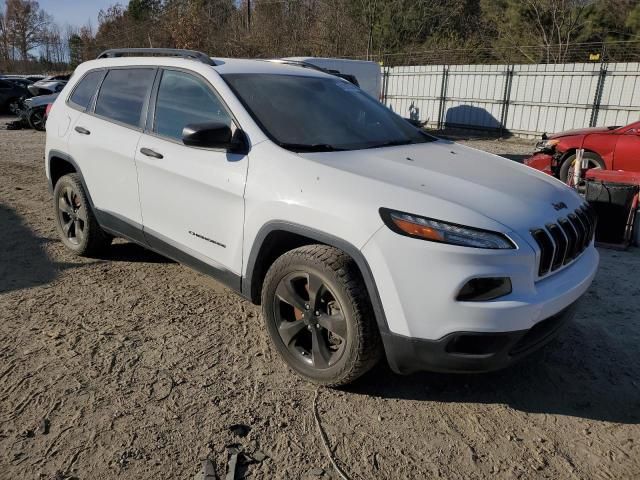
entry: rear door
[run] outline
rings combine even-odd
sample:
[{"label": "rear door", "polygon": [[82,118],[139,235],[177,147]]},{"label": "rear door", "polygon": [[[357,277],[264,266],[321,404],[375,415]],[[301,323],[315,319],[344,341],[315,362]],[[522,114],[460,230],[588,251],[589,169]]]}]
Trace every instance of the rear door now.
[{"label": "rear door", "polygon": [[179,253],[174,258],[189,263],[180,253],[185,253],[194,259],[216,269],[211,273],[230,283],[238,278],[241,272],[242,238],[244,215],[244,189],[249,158],[244,154],[231,153],[224,150],[189,147],[182,143],[182,129],[191,123],[220,122],[235,128],[235,121],[226,106],[210,83],[204,78],[192,72],[167,68],[161,72],[150,110],[150,118],[136,154],[139,176],[140,198],[146,240],[153,247],[168,254],[172,251]]},{"label": "rear door", "polygon": [[640,171],[640,124],[635,124],[620,135],[616,144],[614,156],[613,168],[617,170],[636,171]]},{"label": "rear door", "polygon": [[[76,120],[69,137],[69,151],[81,169],[99,220],[103,225],[138,240],[142,239],[142,219],[138,193],[137,172],[134,158],[137,146],[141,136],[149,98],[157,70],[156,68],[133,67],[109,69],[102,80],[95,100]],[[70,98],[69,103],[72,107],[74,96],[82,84],[82,80]],[[90,71],[85,78],[89,77]]]}]

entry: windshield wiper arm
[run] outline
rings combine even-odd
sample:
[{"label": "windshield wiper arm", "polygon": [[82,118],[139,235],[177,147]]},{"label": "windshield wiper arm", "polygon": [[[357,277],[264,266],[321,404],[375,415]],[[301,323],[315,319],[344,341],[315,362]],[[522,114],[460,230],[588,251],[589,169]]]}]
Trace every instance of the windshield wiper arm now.
[{"label": "windshield wiper arm", "polygon": [[386,147],[395,146],[406,145],[414,143],[413,140],[407,139],[403,140],[392,140],[377,144],[367,147],[369,149]]},{"label": "windshield wiper arm", "polygon": [[298,152],[322,152],[343,151],[344,149],[328,144],[308,144],[286,143],[279,143],[279,146],[286,149]]}]

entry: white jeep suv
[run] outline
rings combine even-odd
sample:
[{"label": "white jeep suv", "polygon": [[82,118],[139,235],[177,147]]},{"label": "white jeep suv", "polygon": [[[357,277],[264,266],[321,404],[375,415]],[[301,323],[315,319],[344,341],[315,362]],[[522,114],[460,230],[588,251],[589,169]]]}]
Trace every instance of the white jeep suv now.
[{"label": "white jeep suv", "polygon": [[394,372],[406,373],[418,370],[453,372],[486,371],[504,367],[547,342],[571,316],[572,306],[588,288],[597,270],[598,254],[593,244],[595,216],[578,194],[554,178],[512,161],[429,136],[347,81],[312,69],[257,60],[213,59],[194,51],[140,49],[108,51],[79,67],[54,104],[47,123],[46,172],[53,192],[57,229],[65,246],[78,255],[97,255],[117,236],[128,239],[216,278],[262,308],[266,329],[283,360],[306,380],[326,385],[346,384],[366,372],[384,354]]}]

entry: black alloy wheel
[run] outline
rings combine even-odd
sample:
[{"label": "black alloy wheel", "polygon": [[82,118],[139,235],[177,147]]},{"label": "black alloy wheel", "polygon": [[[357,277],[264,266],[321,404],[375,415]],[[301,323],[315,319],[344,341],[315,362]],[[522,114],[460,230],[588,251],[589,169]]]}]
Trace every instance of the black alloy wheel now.
[{"label": "black alloy wheel", "polygon": [[28,119],[30,126],[34,129],[38,131],[45,131],[46,125],[45,112],[41,109],[34,109],[29,115]]},{"label": "black alloy wheel", "polygon": [[74,245],[79,245],[83,242],[85,235],[85,230],[88,221],[86,208],[81,203],[81,198],[78,192],[74,191],[72,186],[66,186],[59,190],[57,199],[58,211],[58,218],[64,234],[69,242]]},{"label": "black alloy wheel", "polygon": [[94,215],[87,195],[82,184],[80,177],[76,172],[62,176],[54,185],[53,197],[56,222],[56,229],[64,245],[76,255],[92,257],[101,255],[111,243],[113,237],[104,232],[98,223]]},{"label": "black alloy wheel", "polygon": [[344,252],[328,245],[312,244],[290,250],[277,258],[269,268],[262,284],[261,301],[265,324],[273,346],[284,362],[302,378],[316,384],[333,387],[348,384],[372,368],[382,356],[382,344],[371,302],[361,274],[354,260]]},{"label": "black alloy wheel", "polygon": [[317,369],[325,369],[335,364],[345,352],[347,333],[347,322],[336,296],[320,276],[310,272],[294,272],[283,278],[276,289],[273,307],[274,315],[278,322],[278,332],[284,345],[298,361]]}]

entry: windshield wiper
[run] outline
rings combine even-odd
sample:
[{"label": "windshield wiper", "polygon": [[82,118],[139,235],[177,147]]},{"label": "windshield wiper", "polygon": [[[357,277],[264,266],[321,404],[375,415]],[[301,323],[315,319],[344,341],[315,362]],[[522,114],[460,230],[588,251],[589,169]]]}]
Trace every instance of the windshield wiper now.
[{"label": "windshield wiper", "polygon": [[414,141],[409,139],[410,140],[404,139],[406,140],[392,140],[366,147],[368,149],[381,148],[386,147],[397,146],[406,145],[414,143]]},{"label": "windshield wiper", "polygon": [[298,152],[322,152],[343,151],[344,149],[328,144],[308,144],[286,143],[279,143],[279,146],[286,149]]}]

